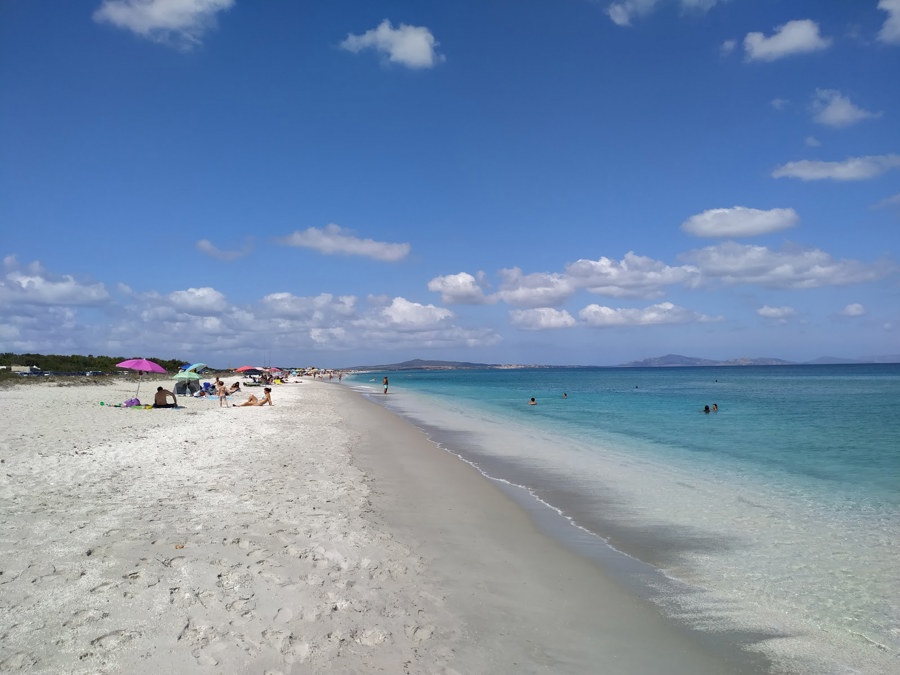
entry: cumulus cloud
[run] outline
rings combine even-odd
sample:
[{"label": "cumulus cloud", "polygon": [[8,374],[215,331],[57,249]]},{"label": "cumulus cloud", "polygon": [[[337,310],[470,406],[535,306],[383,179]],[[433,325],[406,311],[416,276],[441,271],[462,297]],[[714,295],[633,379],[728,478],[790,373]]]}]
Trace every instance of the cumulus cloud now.
[{"label": "cumulus cloud", "polygon": [[516,327],[527,330],[539,330],[571,327],[576,324],[575,319],[566,311],[543,307],[523,310],[511,310],[509,314],[511,324]]},{"label": "cumulus cloud", "polygon": [[840,312],[842,316],[851,318],[856,317],[862,316],[866,314],[866,309],[862,304],[856,303],[852,303],[845,306]]},{"label": "cumulus cloud", "polygon": [[895,269],[886,262],[868,264],[853,260],[835,260],[827,253],[818,249],[802,249],[777,251],[761,246],[742,245],[735,242],[726,242],[721,244],[689,252],[682,256],[697,266],[705,278],[705,283],[752,284],[769,288],[792,289],[806,289],[830,286],[841,286],[872,281],[883,277]]},{"label": "cumulus cloud", "polygon": [[783,322],[796,314],[796,310],[792,307],[787,306],[775,307],[765,305],[757,310],[757,314],[765,318]]},{"label": "cumulus cloud", "polygon": [[390,305],[382,310],[382,315],[394,325],[402,327],[420,328],[430,326],[434,326],[452,317],[453,313],[449,310],[432,305],[425,305],[409,301],[401,297],[393,298]]},{"label": "cumulus cloud", "polygon": [[221,293],[209,287],[191,288],[170,293],[168,297],[173,308],[178,311],[194,315],[215,315],[221,313],[228,305],[226,297]]},{"label": "cumulus cloud", "polygon": [[251,250],[252,246],[249,240],[241,250],[233,250],[229,251],[220,249],[207,239],[201,239],[196,244],[197,250],[215,259],[225,261],[230,261],[238,259],[248,254]]},{"label": "cumulus cloud", "polygon": [[[609,5],[606,12],[612,21],[618,25],[623,26],[631,25],[633,19],[645,16],[653,12],[661,0],[620,0]],[[723,0],[678,0],[678,4],[684,10],[707,11]]]},{"label": "cumulus cloud", "polygon": [[495,297],[511,305],[522,307],[545,307],[558,305],[572,295],[576,290],[569,278],[557,273],[534,273],[526,275],[518,268],[500,270],[501,286]]},{"label": "cumulus cloud", "polygon": [[372,49],[386,57],[389,62],[415,69],[431,68],[446,59],[435,50],[439,44],[428,28],[401,24],[395,29],[389,20],[384,20],[381,24],[361,35],[348,34],[347,38],[340,43],[340,47],[355,54],[367,49]]},{"label": "cumulus cloud", "polygon": [[593,293],[615,297],[658,297],[667,286],[678,284],[692,285],[696,282],[698,274],[697,269],[689,266],[670,266],[662,262],[628,252],[621,262],[604,257],[594,260],[581,259],[566,266],[566,272],[575,287],[584,288]]},{"label": "cumulus cloud", "polygon": [[406,243],[394,243],[378,242],[371,239],[360,239],[353,235],[351,231],[345,229],[335,224],[329,224],[323,229],[311,227],[303,231],[299,231],[278,240],[280,244],[304,248],[309,248],[327,255],[335,254],[360,256],[386,262],[396,262],[406,257],[410,250],[410,245]]},{"label": "cumulus cloud", "polygon": [[900,0],[879,0],[878,4],[878,8],[888,13],[886,20],[878,34],[878,39],[882,42],[889,44],[900,44]]},{"label": "cumulus cloud", "polygon": [[411,302],[402,298],[373,298],[363,304],[354,296],[339,296],[326,293],[305,297],[279,291],[242,305],[230,303],[222,292],[210,287],[189,288],[166,293],[136,291],[119,283],[111,296],[102,284],[81,283],[70,276],[52,274],[36,262],[23,267],[13,255],[4,258],[0,272],[0,311],[5,310],[0,335],[10,351],[39,353],[176,354],[201,350],[207,359],[227,365],[234,354],[259,352],[259,335],[265,335],[266,353],[295,355],[310,352],[310,363],[314,363],[315,353],[355,349],[390,351],[429,348],[482,348],[502,342],[502,337],[491,327],[464,328],[453,323],[453,313],[440,307]]},{"label": "cumulus cloud", "polygon": [[0,307],[16,304],[88,306],[96,306],[109,302],[110,296],[103,283],[86,283],[80,282],[70,275],[52,275],[36,260],[27,266],[21,266],[15,256],[7,256],[3,262],[3,273],[0,279]]},{"label": "cumulus cloud", "polygon": [[772,177],[777,178],[786,177],[797,178],[805,181],[829,179],[839,181],[867,180],[878,176],[894,168],[900,167],[900,155],[889,154],[885,155],[855,157],[839,162],[804,160],[789,162],[775,169],[772,173]]},{"label": "cumulus cloud", "polygon": [[794,54],[809,53],[826,49],[831,45],[832,39],[820,36],[818,24],[811,20],[793,20],[775,28],[775,33],[770,37],[766,37],[762,32],[749,32],[744,39],[744,47],[747,60],[752,61],[774,61]]},{"label": "cumulus cloud", "polygon": [[93,14],[94,21],[101,23],[109,23],[117,27],[129,30],[138,35],[155,42],[172,45],[186,50],[201,44],[203,35],[215,26],[215,18],[218,13],[230,9],[234,4],[234,0],[103,0],[102,4]]},{"label": "cumulus cloud", "polygon": [[354,317],[357,307],[357,298],[353,296],[335,296],[329,293],[323,293],[316,296],[299,296],[286,292],[270,293],[262,299],[262,303],[269,315],[289,319],[300,319],[319,325],[324,322],[340,317]]},{"label": "cumulus cloud", "polygon": [[882,200],[875,204],[873,208],[885,208],[900,207],[900,193],[895,194]]},{"label": "cumulus cloud", "polygon": [[813,118],[817,123],[837,128],[849,126],[866,119],[877,118],[883,113],[873,113],[858,107],[838,91],[834,90],[817,89],[812,104]]},{"label": "cumulus cloud", "polygon": [[601,327],[640,326],[670,324],[680,324],[709,321],[713,319],[682,307],[677,306],[670,302],[664,302],[644,308],[614,308],[593,304],[587,306],[579,312],[579,316],[584,322],[593,327]]},{"label": "cumulus cloud", "polygon": [[450,304],[468,304],[475,305],[484,304],[490,301],[485,295],[482,285],[484,274],[479,272],[479,278],[465,272],[461,273],[436,277],[429,281],[427,285],[428,290],[440,293],[442,302]]},{"label": "cumulus cloud", "polygon": [[800,219],[795,210],[790,208],[778,208],[765,211],[746,207],[736,206],[731,208],[711,209],[690,217],[681,225],[681,229],[690,234],[703,237],[736,237],[753,236],[775,232],[793,227]]}]

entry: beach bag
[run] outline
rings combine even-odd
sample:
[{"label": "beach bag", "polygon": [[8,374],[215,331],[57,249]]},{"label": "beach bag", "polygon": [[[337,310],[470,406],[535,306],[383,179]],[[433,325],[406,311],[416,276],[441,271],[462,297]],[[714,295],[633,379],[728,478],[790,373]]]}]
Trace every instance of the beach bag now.
[{"label": "beach bag", "polygon": [[138,406],[142,405],[138,398],[132,398],[127,400],[122,404],[126,407],[131,407]]}]

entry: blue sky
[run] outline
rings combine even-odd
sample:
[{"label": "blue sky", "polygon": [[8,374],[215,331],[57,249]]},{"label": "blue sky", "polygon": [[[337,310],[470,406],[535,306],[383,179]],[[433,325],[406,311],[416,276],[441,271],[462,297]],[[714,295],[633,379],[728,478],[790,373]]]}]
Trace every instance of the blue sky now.
[{"label": "blue sky", "polygon": [[900,0],[647,0],[271,1],[228,0],[5,0],[0,6],[0,351],[180,358],[226,367],[262,363],[335,367],[423,358],[505,363],[610,365],[670,353],[724,359],[747,356],[806,361],[826,354],[853,357],[900,353]]}]

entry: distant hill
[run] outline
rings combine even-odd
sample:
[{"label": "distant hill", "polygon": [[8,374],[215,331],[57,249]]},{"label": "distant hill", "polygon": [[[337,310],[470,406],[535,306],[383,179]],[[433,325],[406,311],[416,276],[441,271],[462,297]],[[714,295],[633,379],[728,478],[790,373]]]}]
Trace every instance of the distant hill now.
[{"label": "distant hill", "polygon": [[800,363],[775,358],[761,357],[745,357],[721,361],[670,354],[665,356],[655,357],[623,364],[619,367],[668,367],[711,366],[761,366],[794,365],[829,365],[852,364],[875,364],[900,363],[900,356],[894,355],[888,355],[873,357],[864,357],[856,359],[841,357],[824,356],[813,360]]},{"label": "distant hill", "polygon": [[401,363],[376,365],[358,366],[347,368],[347,370],[401,371],[404,370],[439,370],[472,369],[499,368],[499,364],[489,364],[468,362],[413,359]]},{"label": "distant hill", "polygon": [[746,357],[723,361],[669,354],[664,356],[645,359],[621,364],[621,367],[685,367],[708,366],[748,366],[771,365],[793,365],[789,361],[773,358],[752,358]]},{"label": "distant hill", "polygon": [[[749,366],[818,365],[856,364],[871,363],[900,363],[900,356],[884,356],[855,359],[828,356],[802,363],[767,357],[744,357],[726,360],[716,360],[673,354],[624,363],[614,367],[661,367]],[[489,369],[550,368],[568,368],[591,367],[586,366],[535,364],[496,364],[456,361],[414,359],[399,363],[357,366],[344,368],[345,370],[366,371],[442,370]]]}]

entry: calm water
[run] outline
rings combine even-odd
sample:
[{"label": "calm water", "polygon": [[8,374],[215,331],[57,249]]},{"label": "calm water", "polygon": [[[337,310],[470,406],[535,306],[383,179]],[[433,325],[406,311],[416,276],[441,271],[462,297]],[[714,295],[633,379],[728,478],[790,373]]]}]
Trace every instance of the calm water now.
[{"label": "calm water", "polygon": [[[527,488],[536,500],[565,516],[568,528],[638,568],[657,569],[662,584],[645,575],[635,580],[667,613],[705,631],[738,631],[771,636],[758,646],[788,673],[900,673],[900,365],[867,365],[651,369],[595,368],[366,373],[344,381],[424,428],[436,443],[479,467],[488,476]],[[390,376],[390,395],[381,395],[381,378]],[[705,415],[703,407],[716,403],[720,411]]]}]

